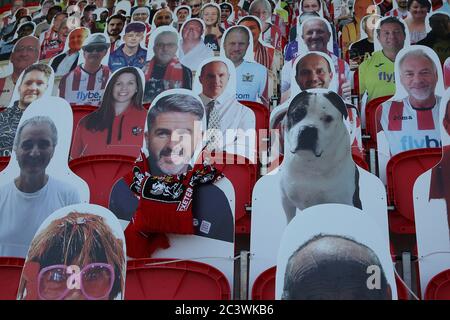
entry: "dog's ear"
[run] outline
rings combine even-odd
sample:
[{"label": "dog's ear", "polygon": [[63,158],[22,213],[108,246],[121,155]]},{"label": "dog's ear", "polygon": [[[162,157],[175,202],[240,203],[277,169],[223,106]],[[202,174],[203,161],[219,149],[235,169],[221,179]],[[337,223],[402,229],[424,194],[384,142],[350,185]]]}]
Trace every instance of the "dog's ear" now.
[{"label": "dog's ear", "polygon": [[330,91],[324,94],[325,98],[327,98],[333,106],[337,108],[342,115],[343,115],[344,119],[346,119],[348,118],[348,114],[346,105],[345,103],[339,95],[334,92]]}]

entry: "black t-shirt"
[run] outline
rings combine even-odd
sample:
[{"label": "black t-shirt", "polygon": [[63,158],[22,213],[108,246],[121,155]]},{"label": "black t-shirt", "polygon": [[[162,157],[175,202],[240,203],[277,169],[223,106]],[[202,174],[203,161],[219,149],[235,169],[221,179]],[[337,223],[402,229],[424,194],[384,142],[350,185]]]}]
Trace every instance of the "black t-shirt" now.
[{"label": "black t-shirt", "polygon": [[365,56],[368,55],[370,56],[374,51],[374,44],[370,42],[369,42],[367,38],[360,40],[352,44],[349,51],[350,57],[350,59],[354,59],[360,57],[362,58],[361,62],[363,61]]}]

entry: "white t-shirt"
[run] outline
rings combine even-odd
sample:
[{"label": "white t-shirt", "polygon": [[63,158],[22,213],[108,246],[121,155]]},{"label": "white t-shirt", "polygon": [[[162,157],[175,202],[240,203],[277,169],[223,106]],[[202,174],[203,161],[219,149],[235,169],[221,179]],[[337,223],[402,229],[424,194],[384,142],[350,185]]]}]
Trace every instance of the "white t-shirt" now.
[{"label": "white t-shirt", "polygon": [[237,87],[236,94],[236,99],[244,101],[259,101],[259,97],[260,98],[264,96],[264,92],[266,88],[267,82],[267,69],[262,65],[255,62],[249,62],[244,60],[236,69],[236,83]]},{"label": "white t-shirt", "polygon": [[0,256],[26,257],[29,247],[34,236],[39,227],[48,216],[58,209],[73,204],[80,203],[79,194],[75,188],[50,176],[46,185],[38,191],[33,193],[25,193],[18,190],[13,181],[1,187],[0,188]]}]

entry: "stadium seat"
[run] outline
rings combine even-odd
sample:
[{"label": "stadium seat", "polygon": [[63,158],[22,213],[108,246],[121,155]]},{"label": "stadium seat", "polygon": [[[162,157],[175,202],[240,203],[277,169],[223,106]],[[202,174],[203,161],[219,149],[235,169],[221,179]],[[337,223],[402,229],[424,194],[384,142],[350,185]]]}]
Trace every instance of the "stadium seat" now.
[{"label": "stadium seat", "polygon": [[275,284],[276,268],[275,266],[266,270],[259,275],[254,282],[253,287],[251,293],[251,300],[275,300]]},{"label": "stadium seat", "polygon": [[395,233],[406,234],[415,234],[413,195],[413,189],[416,179],[422,174],[433,167],[440,161],[442,154],[442,148],[425,148],[406,151],[393,156],[389,161],[386,168],[387,182],[388,205],[392,207],[388,214],[390,230]]},{"label": "stadium seat", "polygon": [[10,157],[0,157],[0,172],[7,167],[8,164],[10,160]]},{"label": "stadium seat", "polygon": [[96,108],[98,107],[87,105],[73,105],[75,106],[71,106],[73,113],[73,121],[72,142],[73,140],[75,131],[81,119],[92,112],[99,108]]},{"label": "stadium seat", "polygon": [[450,268],[441,272],[432,278],[429,282],[427,286],[425,291],[424,300],[450,300]]},{"label": "stadium seat", "polygon": [[[255,281],[252,290],[252,300],[275,300],[275,287],[276,269],[276,265],[266,270],[259,275]],[[408,300],[408,291],[406,288],[396,275],[395,278],[396,282],[398,299],[401,300]]]},{"label": "stadium seat", "polygon": [[0,300],[16,300],[17,292],[22,271],[23,266],[25,261],[23,258],[5,257],[0,257]]},{"label": "stadium seat", "polygon": [[371,148],[376,148],[377,130],[377,118],[376,120],[377,115],[376,111],[380,105],[391,98],[393,96],[385,96],[376,98],[368,102],[365,108],[365,114],[366,128],[365,126],[366,134],[365,149],[368,150]]},{"label": "stadium seat", "polygon": [[81,178],[89,185],[90,193],[90,203],[101,205],[108,208],[109,196],[112,188],[115,182],[127,173],[131,171],[132,166],[136,158],[134,157],[115,155],[95,155],[93,156],[88,156],[75,159],[69,162],[69,166],[72,171]]},{"label": "stadium seat", "polygon": [[223,153],[221,159],[223,159],[222,164],[216,164],[216,165],[232,183],[235,190],[235,232],[238,234],[249,234],[251,224],[250,215],[247,211],[246,208],[251,206],[252,192],[257,179],[257,165],[250,163],[246,158],[236,155]]},{"label": "stadium seat", "polygon": [[[268,146],[268,140],[261,140],[264,139],[268,139],[268,134],[270,114],[269,109],[262,104],[257,102],[249,101],[238,101],[252,110],[255,115],[256,127],[255,125],[257,141],[258,159],[260,159],[262,150],[264,146]],[[262,130],[266,130],[267,134],[261,136]],[[268,150],[263,150],[266,151]]]},{"label": "stadium seat", "polygon": [[189,260],[171,262],[171,259],[149,259],[128,260],[127,269],[125,300],[231,300],[231,295],[230,286],[224,274],[217,269],[207,264]]}]

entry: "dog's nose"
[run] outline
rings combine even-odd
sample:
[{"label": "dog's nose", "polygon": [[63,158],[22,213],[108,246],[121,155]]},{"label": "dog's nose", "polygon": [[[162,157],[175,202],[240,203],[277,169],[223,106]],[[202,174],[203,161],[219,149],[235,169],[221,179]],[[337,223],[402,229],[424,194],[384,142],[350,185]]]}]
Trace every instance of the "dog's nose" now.
[{"label": "dog's nose", "polygon": [[299,132],[297,144],[297,150],[304,150],[306,149],[311,150],[315,150],[318,136],[318,132],[316,127],[312,126],[304,126]]}]

